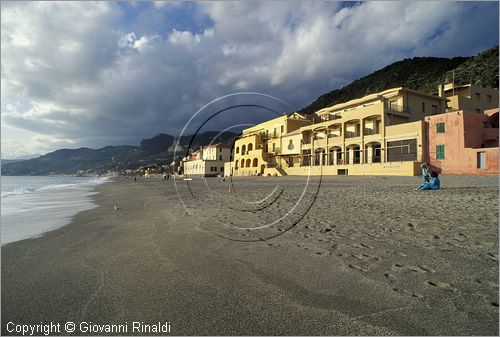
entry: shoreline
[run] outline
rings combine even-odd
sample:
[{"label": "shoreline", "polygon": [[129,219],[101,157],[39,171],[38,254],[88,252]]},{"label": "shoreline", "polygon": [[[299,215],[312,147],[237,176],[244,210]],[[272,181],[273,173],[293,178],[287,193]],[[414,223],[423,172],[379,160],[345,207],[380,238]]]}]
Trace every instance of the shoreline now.
[{"label": "shoreline", "polygon": [[42,233],[38,236],[19,240],[7,243],[1,246],[2,248],[13,244],[21,243],[25,241],[29,242],[33,242],[34,240],[43,239],[50,234],[54,232],[60,231],[64,231],[68,226],[76,225],[74,219],[82,213],[94,210],[102,206],[97,202],[99,195],[102,191],[98,191],[103,185],[114,183],[114,177],[109,177],[109,181],[104,183],[97,184],[91,187],[86,193],[90,193],[85,197],[89,199],[89,203],[95,207],[79,211],[67,219],[66,223],[60,227]]},{"label": "shoreline", "polygon": [[[15,242],[39,238],[50,232],[71,224],[73,218],[80,212],[98,207],[95,201],[96,188],[111,180],[95,177],[95,179],[86,181],[60,180],[40,181],[36,180],[21,187],[17,187],[13,190],[2,192],[2,207],[5,211],[2,215],[2,247]],[[16,180],[9,180],[4,183],[19,186]],[[38,225],[33,225],[33,221],[38,221]],[[15,178],[22,178],[22,176],[15,176]]]},{"label": "shoreline", "polygon": [[[6,325],[9,321],[21,324],[70,321],[100,324],[123,324],[134,320],[150,324],[171,321],[173,335],[234,334],[294,335],[483,334],[498,334],[498,301],[498,269],[498,210],[488,208],[498,204],[498,179],[471,177],[445,177],[445,189],[436,193],[414,191],[419,177],[379,178],[325,177],[314,205],[297,224],[277,238],[250,243],[226,240],[213,234],[236,235],[215,225],[218,218],[239,225],[238,221],[264,221],[276,211],[272,203],[263,211],[239,211],[227,208],[224,200],[217,200],[228,185],[215,178],[209,182],[215,194],[206,200],[200,193],[205,187],[202,180],[189,182],[199,200],[191,200],[182,185],[179,192],[189,203],[187,209],[182,208],[172,182],[156,178],[127,179],[118,177],[105,184],[96,186],[93,201],[98,207],[75,214],[70,224],[39,237],[2,245],[2,334],[7,334]],[[280,177],[267,179],[239,178],[237,187],[246,198],[259,197],[275,182],[286,188],[294,185],[291,192],[283,191],[283,197],[291,198],[300,193],[301,179]],[[287,208],[286,199],[278,199],[279,209]],[[468,218],[461,221],[460,211]]]}]

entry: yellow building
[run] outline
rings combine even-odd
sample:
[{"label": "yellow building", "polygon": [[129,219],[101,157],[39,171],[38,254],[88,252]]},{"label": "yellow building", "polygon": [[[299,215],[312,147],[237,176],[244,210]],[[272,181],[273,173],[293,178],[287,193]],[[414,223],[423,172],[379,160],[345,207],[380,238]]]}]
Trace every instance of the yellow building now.
[{"label": "yellow building", "polygon": [[499,89],[487,88],[469,84],[465,85],[459,85],[450,83],[448,84],[438,86],[438,91],[435,95],[449,100],[448,105],[448,111],[456,111],[461,110],[474,111],[480,113],[484,113],[485,110],[496,108],[499,104]]},{"label": "yellow building", "polygon": [[335,175],[339,174],[360,175],[420,175],[419,165],[424,157],[423,148],[424,134],[423,117],[445,112],[447,100],[442,97],[424,94],[410,89],[399,87],[380,92],[322,109],[310,116],[303,116],[297,113],[279,117],[245,130],[240,138],[236,140],[231,173],[236,176],[257,174],[298,175],[316,174]]},{"label": "yellow building", "polygon": [[276,166],[276,156],[280,153],[281,137],[286,134],[299,129],[303,126],[312,122],[304,116],[297,113],[288,115],[283,115],[250,128],[243,130],[242,134],[235,142],[233,152],[233,161],[225,167],[225,175],[241,176],[277,174],[282,175],[283,173],[277,172],[281,169]]}]

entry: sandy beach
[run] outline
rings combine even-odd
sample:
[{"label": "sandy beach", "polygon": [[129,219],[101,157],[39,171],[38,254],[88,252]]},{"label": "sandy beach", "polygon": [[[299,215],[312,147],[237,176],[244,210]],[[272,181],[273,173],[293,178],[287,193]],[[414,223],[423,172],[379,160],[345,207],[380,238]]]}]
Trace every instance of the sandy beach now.
[{"label": "sandy beach", "polygon": [[[16,242],[2,247],[2,334],[7,335],[7,322],[18,324],[89,322],[96,325],[170,322],[173,335],[498,335],[498,177],[442,176],[442,191],[416,191],[420,177],[338,177],[247,177],[223,181],[219,178],[172,181],[155,178],[126,179],[122,176],[98,187],[95,201],[100,207],[79,213],[69,225],[38,238]],[[72,335],[85,334],[77,329]],[[139,335],[129,329],[126,334]]]}]

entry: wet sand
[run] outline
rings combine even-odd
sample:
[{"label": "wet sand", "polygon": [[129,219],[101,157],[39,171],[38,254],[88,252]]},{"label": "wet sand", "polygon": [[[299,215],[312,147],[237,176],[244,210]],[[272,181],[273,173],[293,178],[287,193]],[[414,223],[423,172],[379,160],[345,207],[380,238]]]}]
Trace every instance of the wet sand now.
[{"label": "wet sand", "polygon": [[498,177],[442,177],[443,189],[438,191],[416,191],[419,177],[312,177],[307,184],[307,177],[249,177],[230,180],[193,178],[189,183],[177,179],[179,196],[172,180],[115,178],[114,182],[97,187],[96,203],[101,207],[79,213],[69,225],[36,239],[20,241],[2,247],[2,334],[7,334],[6,325],[9,321],[19,324],[46,322],[92,322],[96,324],[123,324],[138,321],[153,323],[169,321],[174,335],[498,335]]}]

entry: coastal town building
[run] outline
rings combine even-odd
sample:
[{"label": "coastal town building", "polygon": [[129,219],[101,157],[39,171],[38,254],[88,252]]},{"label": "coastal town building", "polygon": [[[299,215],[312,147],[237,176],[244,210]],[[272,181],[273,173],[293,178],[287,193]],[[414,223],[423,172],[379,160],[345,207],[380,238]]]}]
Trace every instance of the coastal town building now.
[{"label": "coastal town building", "polygon": [[442,114],[425,118],[425,126],[428,137],[428,149],[426,161],[433,167],[440,169],[442,174],[493,175],[499,174],[499,107],[481,112],[461,110]]},{"label": "coastal town building", "polygon": [[305,116],[297,113],[287,115],[283,115],[244,130],[239,138],[236,139],[233,151],[233,161],[226,164],[225,175],[247,176],[252,175],[274,174],[282,169],[275,165],[275,157],[281,153],[282,136],[289,133],[299,130],[302,126],[309,125],[312,121]]},{"label": "coastal town building", "polygon": [[480,86],[469,84],[463,85],[459,85],[452,83],[438,86],[438,92],[433,94],[437,96],[448,99],[448,107],[447,111],[456,111],[461,110],[472,111],[482,113],[486,110],[498,107],[499,101],[499,93],[498,89],[490,88],[485,88]]},{"label": "coastal town building", "polygon": [[184,175],[189,176],[196,176],[209,177],[213,176],[224,175],[224,163],[230,160],[231,154],[231,145],[219,143],[202,147],[198,150],[193,152],[190,156],[183,159],[182,167]]},{"label": "coastal town building", "polygon": [[319,110],[315,114],[307,116],[296,113],[279,117],[244,130],[241,136],[236,140],[233,156],[234,160],[226,166],[226,175],[242,176],[259,174],[266,175],[305,175],[309,174],[342,175],[417,175],[421,172],[419,166],[424,157],[424,117],[445,112],[447,99],[442,97],[424,94],[404,87],[394,88]]}]

